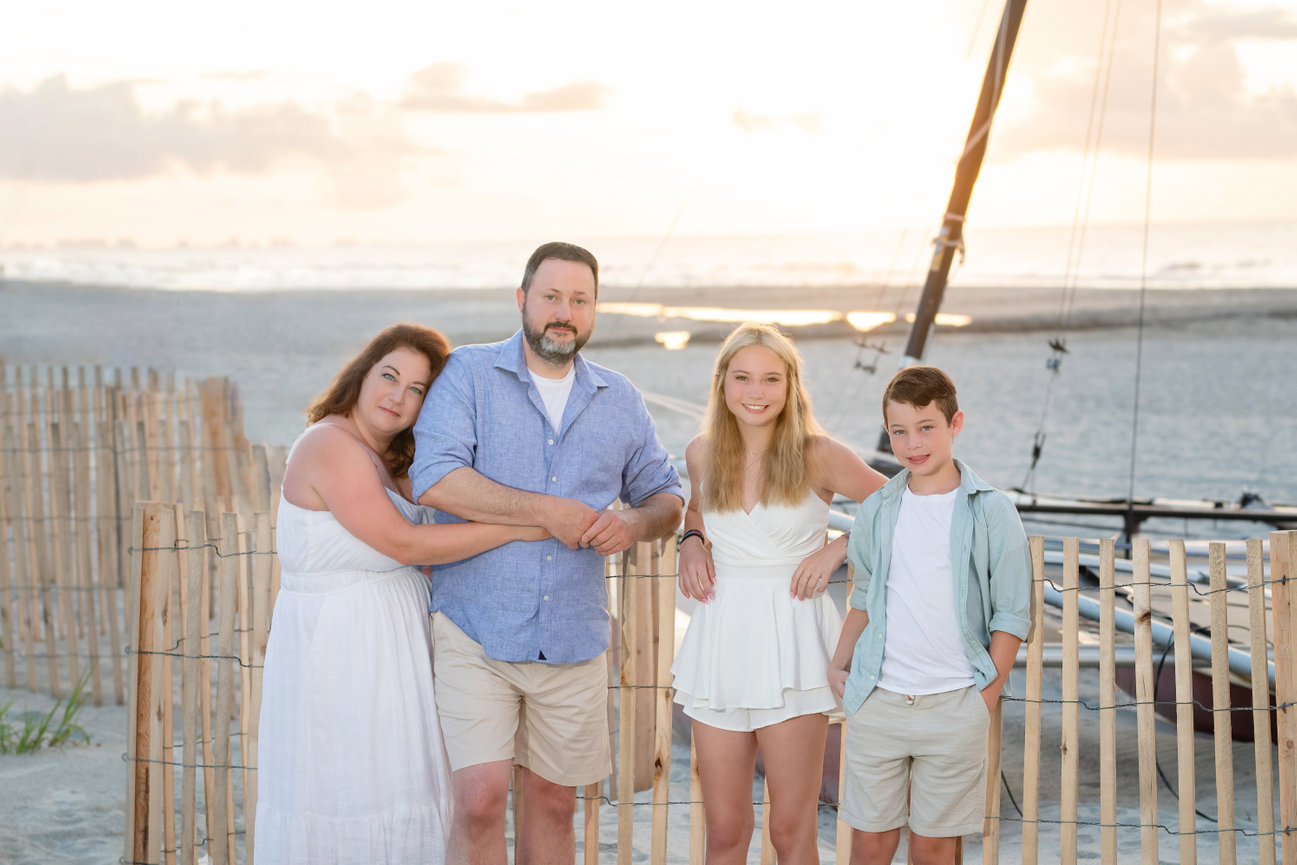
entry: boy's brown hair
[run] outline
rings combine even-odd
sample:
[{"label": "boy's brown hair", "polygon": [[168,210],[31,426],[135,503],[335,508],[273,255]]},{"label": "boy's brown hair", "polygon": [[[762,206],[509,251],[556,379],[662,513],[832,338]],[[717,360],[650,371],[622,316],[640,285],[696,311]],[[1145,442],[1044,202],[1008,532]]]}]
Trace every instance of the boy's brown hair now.
[{"label": "boy's brown hair", "polygon": [[935,402],[949,424],[958,410],[955,385],[949,376],[936,366],[909,366],[897,372],[886,386],[882,396],[883,417],[886,424],[888,402],[904,403],[919,408]]}]

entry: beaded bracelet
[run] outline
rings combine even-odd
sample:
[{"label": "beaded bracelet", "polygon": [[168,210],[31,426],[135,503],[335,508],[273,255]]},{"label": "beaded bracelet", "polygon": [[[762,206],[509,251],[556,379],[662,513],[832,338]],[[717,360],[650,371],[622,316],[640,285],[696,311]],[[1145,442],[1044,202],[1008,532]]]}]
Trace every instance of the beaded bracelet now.
[{"label": "beaded bracelet", "polygon": [[691,537],[697,537],[705,546],[706,542],[703,533],[700,531],[695,529],[693,530],[689,530],[683,533],[678,542],[678,546]]}]

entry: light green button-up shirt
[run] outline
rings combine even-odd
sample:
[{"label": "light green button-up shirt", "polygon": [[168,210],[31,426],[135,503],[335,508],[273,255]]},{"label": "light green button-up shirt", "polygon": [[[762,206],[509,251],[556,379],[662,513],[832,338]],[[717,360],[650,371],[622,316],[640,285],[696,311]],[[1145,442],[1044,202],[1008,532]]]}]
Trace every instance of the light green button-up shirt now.
[{"label": "light green button-up shirt", "polygon": [[[1030,630],[1030,556],[1024,530],[1012,500],[980,479],[970,468],[955,460],[962,476],[951,521],[950,542],[955,610],[963,610],[962,641],[979,689],[993,681],[998,673],[988,652],[991,631],[1000,630],[1025,640]],[[894,530],[910,471],[904,470],[863,502],[856,516],[848,548],[848,558],[854,569],[854,588],[849,598],[850,607],[866,611],[870,621],[856,644],[844,696],[844,709],[855,713],[877,684],[886,645],[886,596]]]}]

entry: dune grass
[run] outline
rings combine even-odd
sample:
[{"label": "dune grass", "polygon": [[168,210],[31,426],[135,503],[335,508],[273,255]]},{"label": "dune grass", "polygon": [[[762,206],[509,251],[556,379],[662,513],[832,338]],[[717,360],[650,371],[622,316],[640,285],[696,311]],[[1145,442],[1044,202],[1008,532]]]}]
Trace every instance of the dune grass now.
[{"label": "dune grass", "polygon": [[90,738],[74,720],[85,703],[84,688],[88,680],[88,673],[65,700],[59,700],[47,713],[29,712],[11,718],[12,699],[0,707],[0,754],[14,753],[19,754],[32,752],[42,747],[59,747],[70,744],[87,744]]}]

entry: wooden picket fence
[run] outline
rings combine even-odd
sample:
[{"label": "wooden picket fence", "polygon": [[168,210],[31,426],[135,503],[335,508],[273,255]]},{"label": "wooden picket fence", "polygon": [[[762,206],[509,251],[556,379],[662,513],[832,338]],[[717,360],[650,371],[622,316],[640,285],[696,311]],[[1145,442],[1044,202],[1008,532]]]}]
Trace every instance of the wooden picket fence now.
[{"label": "wooden picket fence", "polygon": [[123,648],[131,514],[137,500],[179,502],[206,512],[271,510],[269,468],[283,458],[246,442],[236,385],[224,378],[177,382],[174,374],[154,370],[52,367],[7,367],[0,363],[0,655],[4,685],[64,698],[85,680],[83,693],[98,706],[108,698],[121,705],[125,699]]},{"label": "wooden picket fence", "polygon": [[[1171,544],[1171,581],[1164,586],[1150,579],[1148,542],[1136,542],[1132,579],[1118,583],[1112,541],[1100,542],[1099,693],[1082,695],[1077,602],[1081,594],[1077,539],[1064,539],[1061,577],[1046,573],[1043,538],[1033,537],[1033,632],[1025,647],[1025,696],[1006,697],[994,715],[990,736],[987,817],[981,841],[982,862],[999,863],[1003,833],[1020,832],[1021,862],[1075,862],[1092,849],[1079,845],[1080,829],[1097,827],[1101,862],[1128,861],[1133,843],[1142,862],[1157,863],[1161,834],[1175,836],[1179,861],[1236,862],[1239,837],[1257,845],[1260,862],[1297,865],[1297,683],[1292,646],[1297,624],[1297,532],[1270,535],[1270,574],[1264,572],[1261,540],[1247,542],[1247,585],[1238,588],[1227,581],[1224,544],[1212,545],[1209,589],[1204,593],[1211,610],[1213,655],[1210,667],[1216,772],[1215,827],[1197,826],[1194,812],[1205,805],[1195,780],[1191,682],[1198,664],[1190,661],[1190,586],[1182,545]],[[126,854],[127,863],[192,863],[201,849],[216,863],[249,862],[255,833],[256,757],[261,671],[278,573],[269,514],[259,513],[250,521],[224,514],[219,536],[202,534],[211,521],[171,505],[145,504],[136,521],[132,598],[131,745]],[[609,708],[615,769],[609,780],[582,790],[578,837],[585,863],[608,861],[600,852],[615,849],[617,862],[701,861],[705,842],[696,761],[687,782],[671,780],[672,712],[669,670],[675,643],[675,543],[642,544],[608,562],[610,595],[617,626],[610,662]],[[1158,809],[1156,703],[1152,628],[1154,593],[1173,609],[1178,818],[1170,822]],[[1225,639],[1228,602],[1246,597],[1255,698],[1249,705],[1231,706]],[[1042,696],[1046,584],[1062,590],[1061,700]],[[1134,594],[1134,700],[1117,699],[1118,638],[1113,626],[1118,594]],[[1249,714],[1254,736],[1254,790],[1235,788],[1230,714]],[[1087,818],[1080,809],[1081,764],[1081,732],[1099,729],[1098,816]],[[1024,715],[1021,759],[1002,748],[1002,718],[1007,705]],[[1136,761],[1117,759],[1121,714],[1136,715]],[[1042,754],[1061,751],[1061,786],[1056,795],[1041,788]],[[850,831],[839,821],[835,837],[821,839],[835,862],[849,861]],[[1245,793],[1256,798],[1252,825],[1235,821],[1234,800]],[[1021,791],[1020,816],[1003,813],[1001,784]],[[1138,818],[1121,820],[1117,803],[1138,788]],[[1272,701],[1267,671],[1272,655],[1277,691]],[[774,862],[768,838],[762,838],[761,862]],[[1042,739],[1044,726],[1057,724],[1058,741]],[[1278,740],[1271,739],[1271,713],[1277,714]],[[1058,813],[1045,814],[1042,805],[1054,802]],[[1271,622],[1263,613],[1270,594]],[[1082,726],[1082,710],[1094,716]]]}]

